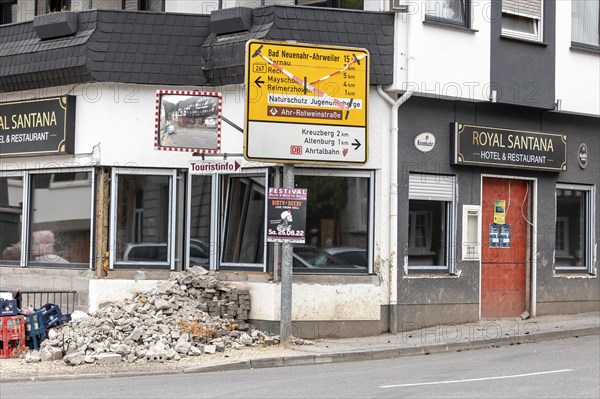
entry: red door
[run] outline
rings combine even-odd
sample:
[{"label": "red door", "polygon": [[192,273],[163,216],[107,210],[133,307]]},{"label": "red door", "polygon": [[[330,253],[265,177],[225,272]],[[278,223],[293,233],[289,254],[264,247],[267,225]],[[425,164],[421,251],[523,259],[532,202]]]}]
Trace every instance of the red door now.
[{"label": "red door", "polygon": [[527,251],[528,239],[529,201],[528,182],[523,180],[495,178],[484,178],[482,190],[482,254],[481,277],[481,318],[490,318],[513,317],[518,316],[526,310]]}]

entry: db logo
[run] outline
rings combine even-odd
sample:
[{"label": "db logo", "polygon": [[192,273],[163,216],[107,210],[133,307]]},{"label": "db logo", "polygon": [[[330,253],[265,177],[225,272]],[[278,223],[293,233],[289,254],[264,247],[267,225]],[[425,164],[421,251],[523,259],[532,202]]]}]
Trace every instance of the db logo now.
[{"label": "db logo", "polygon": [[290,147],[290,154],[295,155],[302,155],[303,149],[302,151],[302,146],[297,146],[293,145],[291,146]]}]

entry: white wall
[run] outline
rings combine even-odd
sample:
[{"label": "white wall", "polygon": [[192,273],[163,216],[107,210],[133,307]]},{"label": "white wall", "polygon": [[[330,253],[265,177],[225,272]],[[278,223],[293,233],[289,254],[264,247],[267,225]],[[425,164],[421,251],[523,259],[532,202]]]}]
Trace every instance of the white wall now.
[{"label": "white wall", "polygon": [[[421,95],[470,101],[487,101],[489,92],[488,88],[490,77],[490,45],[489,0],[473,2],[472,19],[472,27],[475,31],[453,29],[423,22],[425,17],[425,1],[408,1],[409,13],[396,13],[395,60],[397,61],[393,88],[397,90],[405,90],[408,84],[414,90],[416,95]],[[408,67],[408,77],[405,71]]]},{"label": "white wall", "polygon": [[[292,320],[297,321],[361,320],[380,320],[380,305],[387,303],[385,291],[380,285],[368,284],[350,284],[346,283],[332,284],[318,284],[294,283],[292,289]],[[280,303],[281,293],[279,284],[267,283],[231,283],[241,289],[250,289],[251,301],[250,319],[262,320],[280,320]]]},{"label": "white wall", "polygon": [[134,297],[137,293],[147,291],[157,286],[160,282],[159,280],[142,280],[144,279],[134,280],[93,279],[89,281],[89,312],[92,313],[98,310],[99,305],[106,302],[119,302]]},{"label": "white wall", "polygon": [[556,1],[556,7],[557,20],[556,25],[556,74],[555,78],[556,90],[556,99],[560,99],[562,111],[600,116],[600,55],[571,50],[571,1]]}]

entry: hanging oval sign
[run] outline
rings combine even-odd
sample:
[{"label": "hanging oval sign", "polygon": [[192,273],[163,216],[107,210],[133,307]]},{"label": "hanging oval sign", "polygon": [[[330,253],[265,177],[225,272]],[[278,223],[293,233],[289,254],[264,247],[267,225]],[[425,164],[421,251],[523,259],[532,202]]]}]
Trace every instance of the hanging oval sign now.
[{"label": "hanging oval sign", "polygon": [[414,142],[416,149],[424,153],[431,151],[435,145],[435,137],[432,133],[428,132],[423,132],[415,137]]},{"label": "hanging oval sign", "polygon": [[577,158],[580,168],[585,169],[587,165],[588,155],[588,151],[587,146],[585,143],[581,143],[578,149],[578,156]]}]

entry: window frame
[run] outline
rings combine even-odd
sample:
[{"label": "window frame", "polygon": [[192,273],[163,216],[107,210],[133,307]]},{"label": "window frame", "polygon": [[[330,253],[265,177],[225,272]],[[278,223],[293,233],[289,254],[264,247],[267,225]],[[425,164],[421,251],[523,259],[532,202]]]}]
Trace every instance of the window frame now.
[{"label": "window frame", "polygon": [[[142,169],[120,168],[113,168],[111,172],[111,193],[110,216],[109,243],[109,269],[126,269],[130,268],[165,269],[175,270],[175,266],[176,242],[175,238],[176,226],[176,208],[177,192],[176,194],[177,173],[177,169]],[[167,262],[129,261],[116,261],[117,214],[118,200],[118,180],[119,175],[148,176],[169,176],[169,203],[168,210],[169,220],[168,225],[167,258]]]},{"label": "window frame", "polygon": [[[77,167],[79,168],[55,168],[40,170],[16,171],[11,171],[10,173],[0,172],[0,177],[21,177],[23,185],[22,202],[22,214],[20,238],[21,251],[18,265],[6,265],[12,267],[51,268],[63,268],[80,269],[84,268],[93,269],[93,262],[95,255],[95,246],[93,245],[95,234],[95,206],[96,176],[94,168]],[[57,263],[53,264],[47,263],[33,264],[28,260],[31,230],[32,214],[33,209],[31,176],[36,175],[51,174],[49,189],[56,188],[62,188],[68,186],[63,184],[53,185],[53,175],[61,173],[75,173],[83,172],[90,174],[91,183],[90,188],[91,192],[90,215],[90,234],[89,238],[90,246],[90,253],[86,268],[81,264]],[[72,186],[81,186],[81,184],[76,184]]]},{"label": "window frame", "polygon": [[[425,6],[424,5],[423,18],[424,22],[428,22],[435,23],[451,25],[464,28],[470,29],[472,24],[471,19],[471,12],[472,0],[459,0],[462,7],[462,13],[463,21],[456,19],[447,18],[429,14],[428,13],[427,5],[429,1],[424,2]],[[440,2],[445,0],[439,0]]]},{"label": "window frame", "polygon": [[[545,9],[543,0],[539,0],[540,4],[540,17],[538,18],[526,12],[521,12],[513,10],[502,8],[501,13],[501,30],[502,36],[538,42],[543,42],[544,36],[544,13]],[[529,20],[533,23],[533,27],[534,33],[529,33],[521,31],[509,29],[504,27],[503,20],[505,14],[517,17],[525,18]]]},{"label": "window frame", "polygon": [[[267,209],[268,203],[267,198],[267,194],[269,183],[269,168],[261,168],[251,169],[249,168],[240,173],[234,174],[216,174],[217,178],[217,188],[215,204],[218,211],[217,215],[223,215],[223,218],[219,218],[213,225],[212,229],[217,229],[216,232],[218,239],[215,252],[218,256],[215,267],[218,270],[245,270],[266,272],[269,257],[267,241]],[[226,188],[226,192],[223,192],[224,187],[223,180],[227,175],[228,178],[245,177],[264,177],[265,181],[264,194],[263,239],[263,258],[262,263],[247,263],[225,262],[223,260],[225,245],[226,226],[229,221],[229,215],[227,212],[231,200],[229,182]]]},{"label": "window frame", "polygon": [[[558,201],[557,190],[567,190],[580,191],[585,193],[585,198],[584,209],[585,213],[583,220],[585,227],[584,247],[586,252],[584,256],[585,262],[584,266],[565,266],[556,264],[557,251],[554,247],[554,268],[555,272],[560,274],[579,273],[587,273],[592,275],[596,275],[597,271],[594,264],[596,248],[595,245],[595,225],[596,221],[595,216],[596,211],[595,207],[596,189],[594,185],[573,184],[565,183],[556,183],[555,192],[555,215],[554,213],[555,226],[558,219]],[[554,243],[556,242],[556,232],[555,230]]]},{"label": "window frame", "polygon": [[[409,173],[408,196],[407,217],[407,221],[411,219],[410,210],[410,200],[439,202],[443,202],[445,211],[445,226],[443,226],[445,237],[445,265],[411,265],[409,259],[409,231],[407,225],[406,247],[403,252],[406,254],[406,269],[408,274],[431,273],[446,273],[450,275],[456,274],[455,249],[455,244],[452,238],[457,236],[455,231],[457,223],[457,180],[455,175],[449,175],[418,173]],[[410,190],[410,176],[428,176],[424,179],[430,178],[437,179],[451,179],[452,192],[450,201],[446,200],[421,198],[411,197]]]},{"label": "window frame", "polygon": [[[368,178],[368,184],[367,215],[368,221],[366,225],[367,233],[367,265],[366,272],[346,270],[336,271],[332,271],[332,269],[302,271],[302,273],[295,273],[299,275],[320,275],[324,274],[331,275],[369,275],[374,274],[374,226],[375,210],[373,205],[375,202],[375,171],[371,170],[351,169],[339,169],[334,170],[322,168],[298,167],[294,169],[294,176],[303,176],[320,177],[318,176],[353,178]],[[360,222],[359,218],[354,222]]]}]

